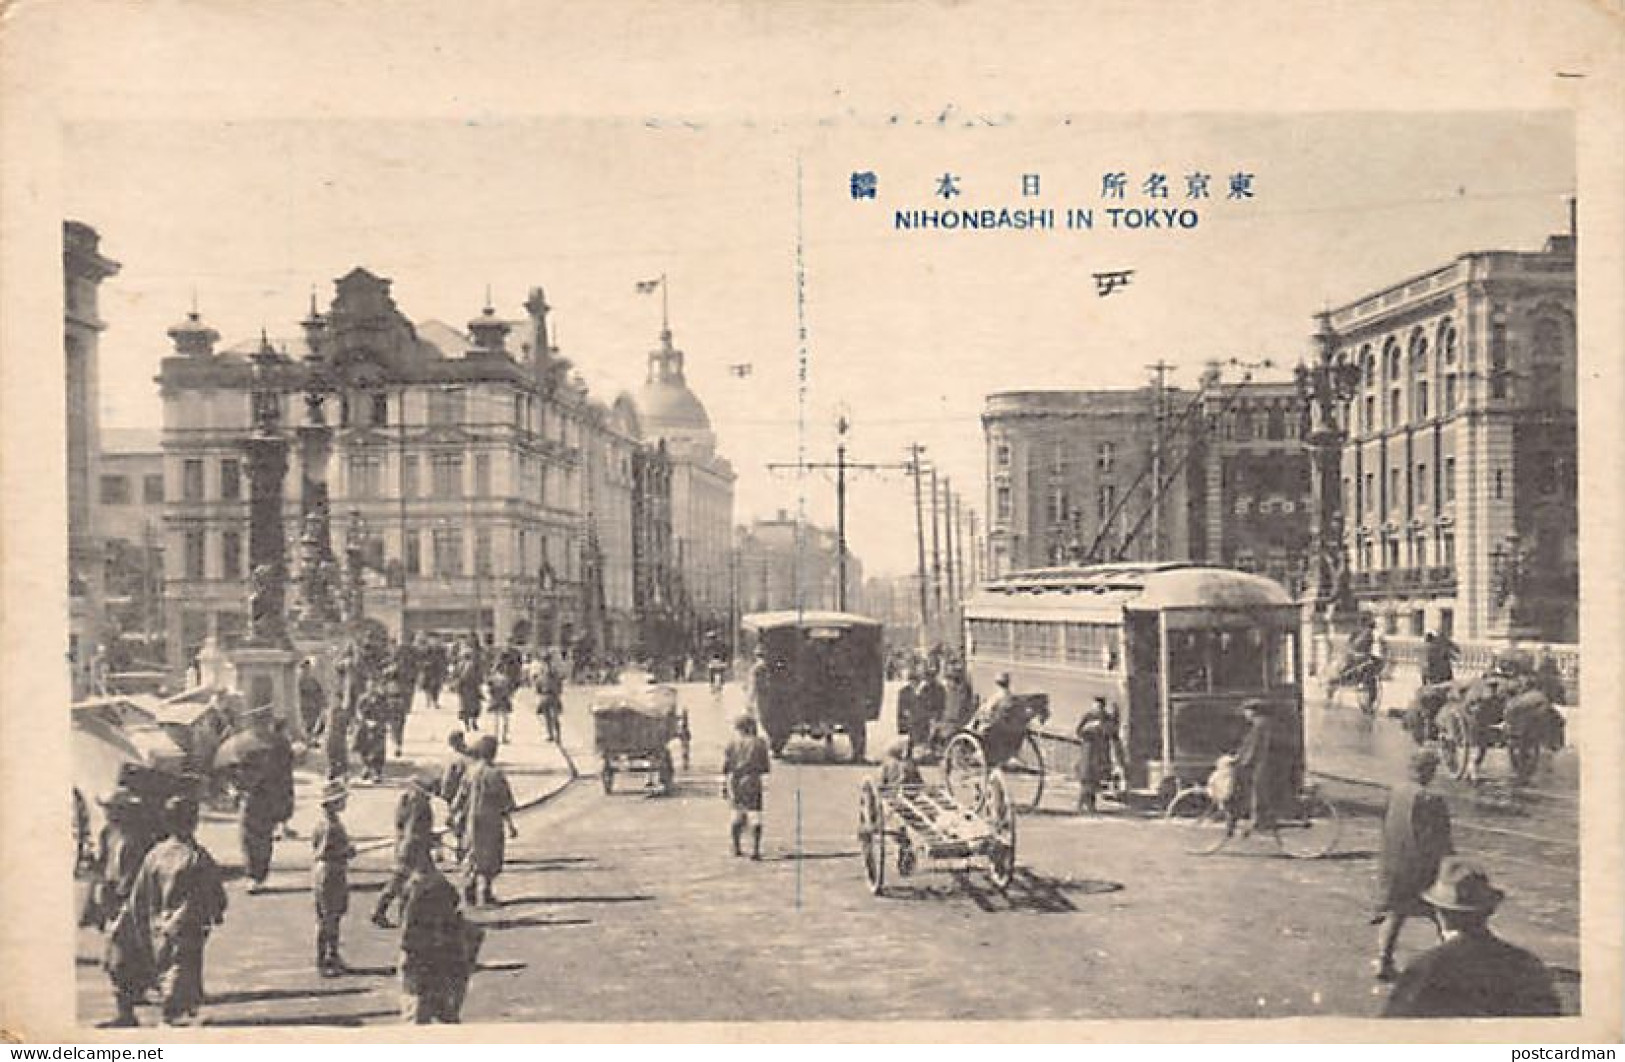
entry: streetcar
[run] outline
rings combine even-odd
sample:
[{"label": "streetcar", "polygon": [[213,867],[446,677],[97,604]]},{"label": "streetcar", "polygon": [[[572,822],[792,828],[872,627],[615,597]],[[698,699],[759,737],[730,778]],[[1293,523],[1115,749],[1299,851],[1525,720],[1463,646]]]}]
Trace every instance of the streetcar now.
[{"label": "streetcar", "polygon": [[1074,778],[1082,749],[1074,736],[1081,715],[1098,695],[1118,707],[1124,753],[1124,797],[1167,805],[1184,789],[1204,785],[1218,758],[1237,749],[1247,726],[1240,706],[1251,699],[1266,702],[1290,749],[1293,786],[1302,784],[1304,747],[1300,611],[1285,589],[1265,576],[1187,563],[1127,563],[1019,571],[985,583],[964,609],[966,665],[974,688],[985,700],[999,673],[1009,673],[1012,693],[1047,693],[1048,717],[1031,728],[1046,770]]},{"label": "streetcar", "polygon": [[745,615],[742,622],[749,655],[760,656],[763,665],[752,692],[754,708],[773,755],[779,756],[792,735],[802,735],[824,741],[827,752],[833,754],[835,734],[845,734],[853,762],[861,762],[865,756],[868,724],[879,718],[883,696],[884,647],[881,622],[860,615],[827,611],[783,611]]}]

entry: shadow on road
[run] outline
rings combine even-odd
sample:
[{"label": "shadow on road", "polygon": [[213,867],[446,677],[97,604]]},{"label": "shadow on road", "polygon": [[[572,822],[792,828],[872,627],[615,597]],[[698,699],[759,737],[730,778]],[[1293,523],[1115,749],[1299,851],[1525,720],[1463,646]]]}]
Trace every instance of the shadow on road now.
[{"label": "shadow on road", "polygon": [[859,850],[844,851],[816,852],[804,851],[792,851],[764,857],[764,861],[808,862],[813,861],[851,859],[858,858],[861,854]]},{"label": "shadow on road", "polygon": [[564,869],[582,865],[597,864],[597,858],[589,856],[559,856],[561,857],[507,858],[504,862],[504,868],[527,867],[542,869]]},{"label": "shadow on road", "polygon": [[208,995],[205,1002],[207,1006],[216,1006],[252,1003],[260,1003],[294,999],[332,997],[365,994],[372,990],[361,987],[346,987],[342,988],[307,988],[267,989],[212,993]]},{"label": "shadow on road", "polygon": [[540,917],[528,916],[516,918],[503,918],[488,920],[472,920],[480,927],[487,930],[498,931],[523,928],[542,928],[587,925],[593,924],[593,920],[584,918],[554,919]]},{"label": "shadow on road", "polygon": [[359,1027],[368,1019],[385,1018],[399,1018],[400,1012],[395,1009],[379,1009],[346,1014],[327,1014],[286,1017],[274,1015],[269,1015],[240,1018],[204,1018],[200,1026],[215,1028],[221,1027],[322,1026]]},{"label": "shadow on road", "polygon": [[654,896],[642,894],[629,894],[631,895],[573,896],[528,895],[501,899],[497,902],[499,907],[508,907],[529,904],[603,904],[648,902],[654,900]]}]

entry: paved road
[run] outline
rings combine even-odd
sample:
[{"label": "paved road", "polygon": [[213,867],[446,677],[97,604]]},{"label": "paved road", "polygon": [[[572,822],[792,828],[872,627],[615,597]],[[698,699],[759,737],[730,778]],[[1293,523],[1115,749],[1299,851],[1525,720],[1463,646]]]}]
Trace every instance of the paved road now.
[{"label": "paved road", "polygon": [[[469,1021],[1178,1018],[1374,1014],[1383,998],[1366,970],[1375,932],[1367,924],[1375,861],[1377,788],[1333,782],[1329,789],[1349,815],[1339,856],[1311,863],[1283,859],[1262,838],[1209,857],[1190,856],[1176,827],[1122,810],[1086,819],[1065,813],[1071,794],[1020,821],[1020,873],[1008,894],[997,893],[979,871],[919,876],[881,900],[864,887],[855,836],[856,792],[869,768],[824,762],[820,745],[793,745],[768,782],[766,859],[756,864],[728,854],[727,810],[716,789],[721,744],[743,701],[735,688],[718,700],[701,686],[682,690],[695,730],[694,761],[673,798],[646,797],[635,785],[606,796],[591,777],[523,817],[509,870],[497,883],[502,906],[475,912],[491,931],[465,1012]],[[345,928],[345,955],[361,971],[343,979],[320,981],[310,967],[310,897],[292,874],[273,896],[241,897],[210,953],[210,1024],[369,1024],[394,1022],[393,936],[365,925],[371,894],[357,896]],[[1457,845],[1481,853],[1511,894],[1496,926],[1552,963],[1571,1008],[1578,997],[1577,902],[1570,867],[1524,849],[1516,837],[1464,828]],[[98,938],[81,937],[81,1012],[93,1021],[109,1011],[105,983],[92,965]],[[582,691],[572,691],[564,725],[584,772],[593,769]],[[1463,826],[1502,821],[1454,792],[1452,803]],[[1402,941],[1402,959],[1430,943],[1419,924]],[[380,861],[356,874],[363,889],[376,889],[383,879]],[[883,719],[870,741],[878,749],[894,729]],[[1535,804],[1528,817],[1544,829],[1546,806]]]}]

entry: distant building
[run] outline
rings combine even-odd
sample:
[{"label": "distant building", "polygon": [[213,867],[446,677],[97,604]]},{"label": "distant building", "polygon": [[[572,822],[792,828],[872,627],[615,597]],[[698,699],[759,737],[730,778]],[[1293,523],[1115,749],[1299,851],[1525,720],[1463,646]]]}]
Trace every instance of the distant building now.
[{"label": "distant building", "polygon": [[1418,635],[1431,626],[1464,638],[1532,637],[1554,642],[1576,642],[1578,629],[1575,253],[1571,237],[1555,236],[1538,252],[1472,252],[1333,309],[1326,315],[1341,353],[1360,367],[1358,390],[1345,412],[1350,435],[1341,459],[1345,541],[1353,591],[1364,606],[1383,615],[1391,633]]},{"label": "distant building", "polygon": [[[799,521],[782,509],[773,518],[759,519],[738,530],[738,590],[741,613],[787,610],[836,610],[839,606],[838,544],[835,531]],[[862,612],[864,607],[862,564],[849,550],[846,561],[847,611]]]},{"label": "distant building", "polygon": [[729,462],[716,452],[716,438],[704,406],[689,387],[684,374],[684,353],[673,346],[671,330],[666,328],[661,331],[659,348],[649,353],[647,381],[633,399],[644,440],[663,442],[670,461],[670,511],[675,600],[673,605],[687,629],[685,636],[692,651],[697,652],[705,631],[726,631],[730,622],[731,592],[729,553],[731,547],[735,474]]},{"label": "distant building", "polygon": [[99,315],[98,298],[101,283],[118,272],[120,264],[100,254],[98,231],[84,223],[70,220],[63,225],[66,462],[67,480],[68,570],[70,618],[68,655],[72,696],[80,699],[89,693],[97,680],[104,631],[104,560],[101,535],[95,523],[95,489],[100,453],[99,335],[106,327]]},{"label": "distant building", "polygon": [[160,432],[155,429],[103,428],[93,519],[103,541],[103,573],[107,668],[109,673],[162,666],[165,610],[163,552],[164,526],[164,462]]},{"label": "distant building", "polygon": [[989,395],[983,418],[987,447],[988,565],[993,578],[1020,569],[1117,559],[1199,561],[1267,574],[1293,589],[1300,580],[1309,545],[1309,462],[1301,442],[1303,401],[1292,383],[1221,380],[1216,366],[1210,366],[1198,391],[1169,387],[1159,390],[1012,392]]}]

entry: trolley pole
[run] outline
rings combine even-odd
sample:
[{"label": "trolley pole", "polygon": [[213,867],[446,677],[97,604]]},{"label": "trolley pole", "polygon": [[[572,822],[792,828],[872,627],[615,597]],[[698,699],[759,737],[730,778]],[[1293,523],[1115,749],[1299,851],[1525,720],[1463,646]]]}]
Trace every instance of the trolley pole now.
[{"label": "trolley pole", "polygon": [[847,550],[846,529],[846,447],[845,438],[849,425],[846,417],[842,416],[837,421],[838,442],[836,450],[837,500],[837,611],[845,612],[847,607]]},{"label": "trolley pole", "polygon": [[1162,501],[1160,487],[1162,480],[1163,450],[1164,406],[1167,371],[1176,367],[1161,359],[1147,367],[1155,373],[1154,396],[1154,431],[1152,457],[1153,470],[1152,477],[1153,491],[1151,517],[1151,560],[1162,560],[1161,516],[1162,512]]}]

